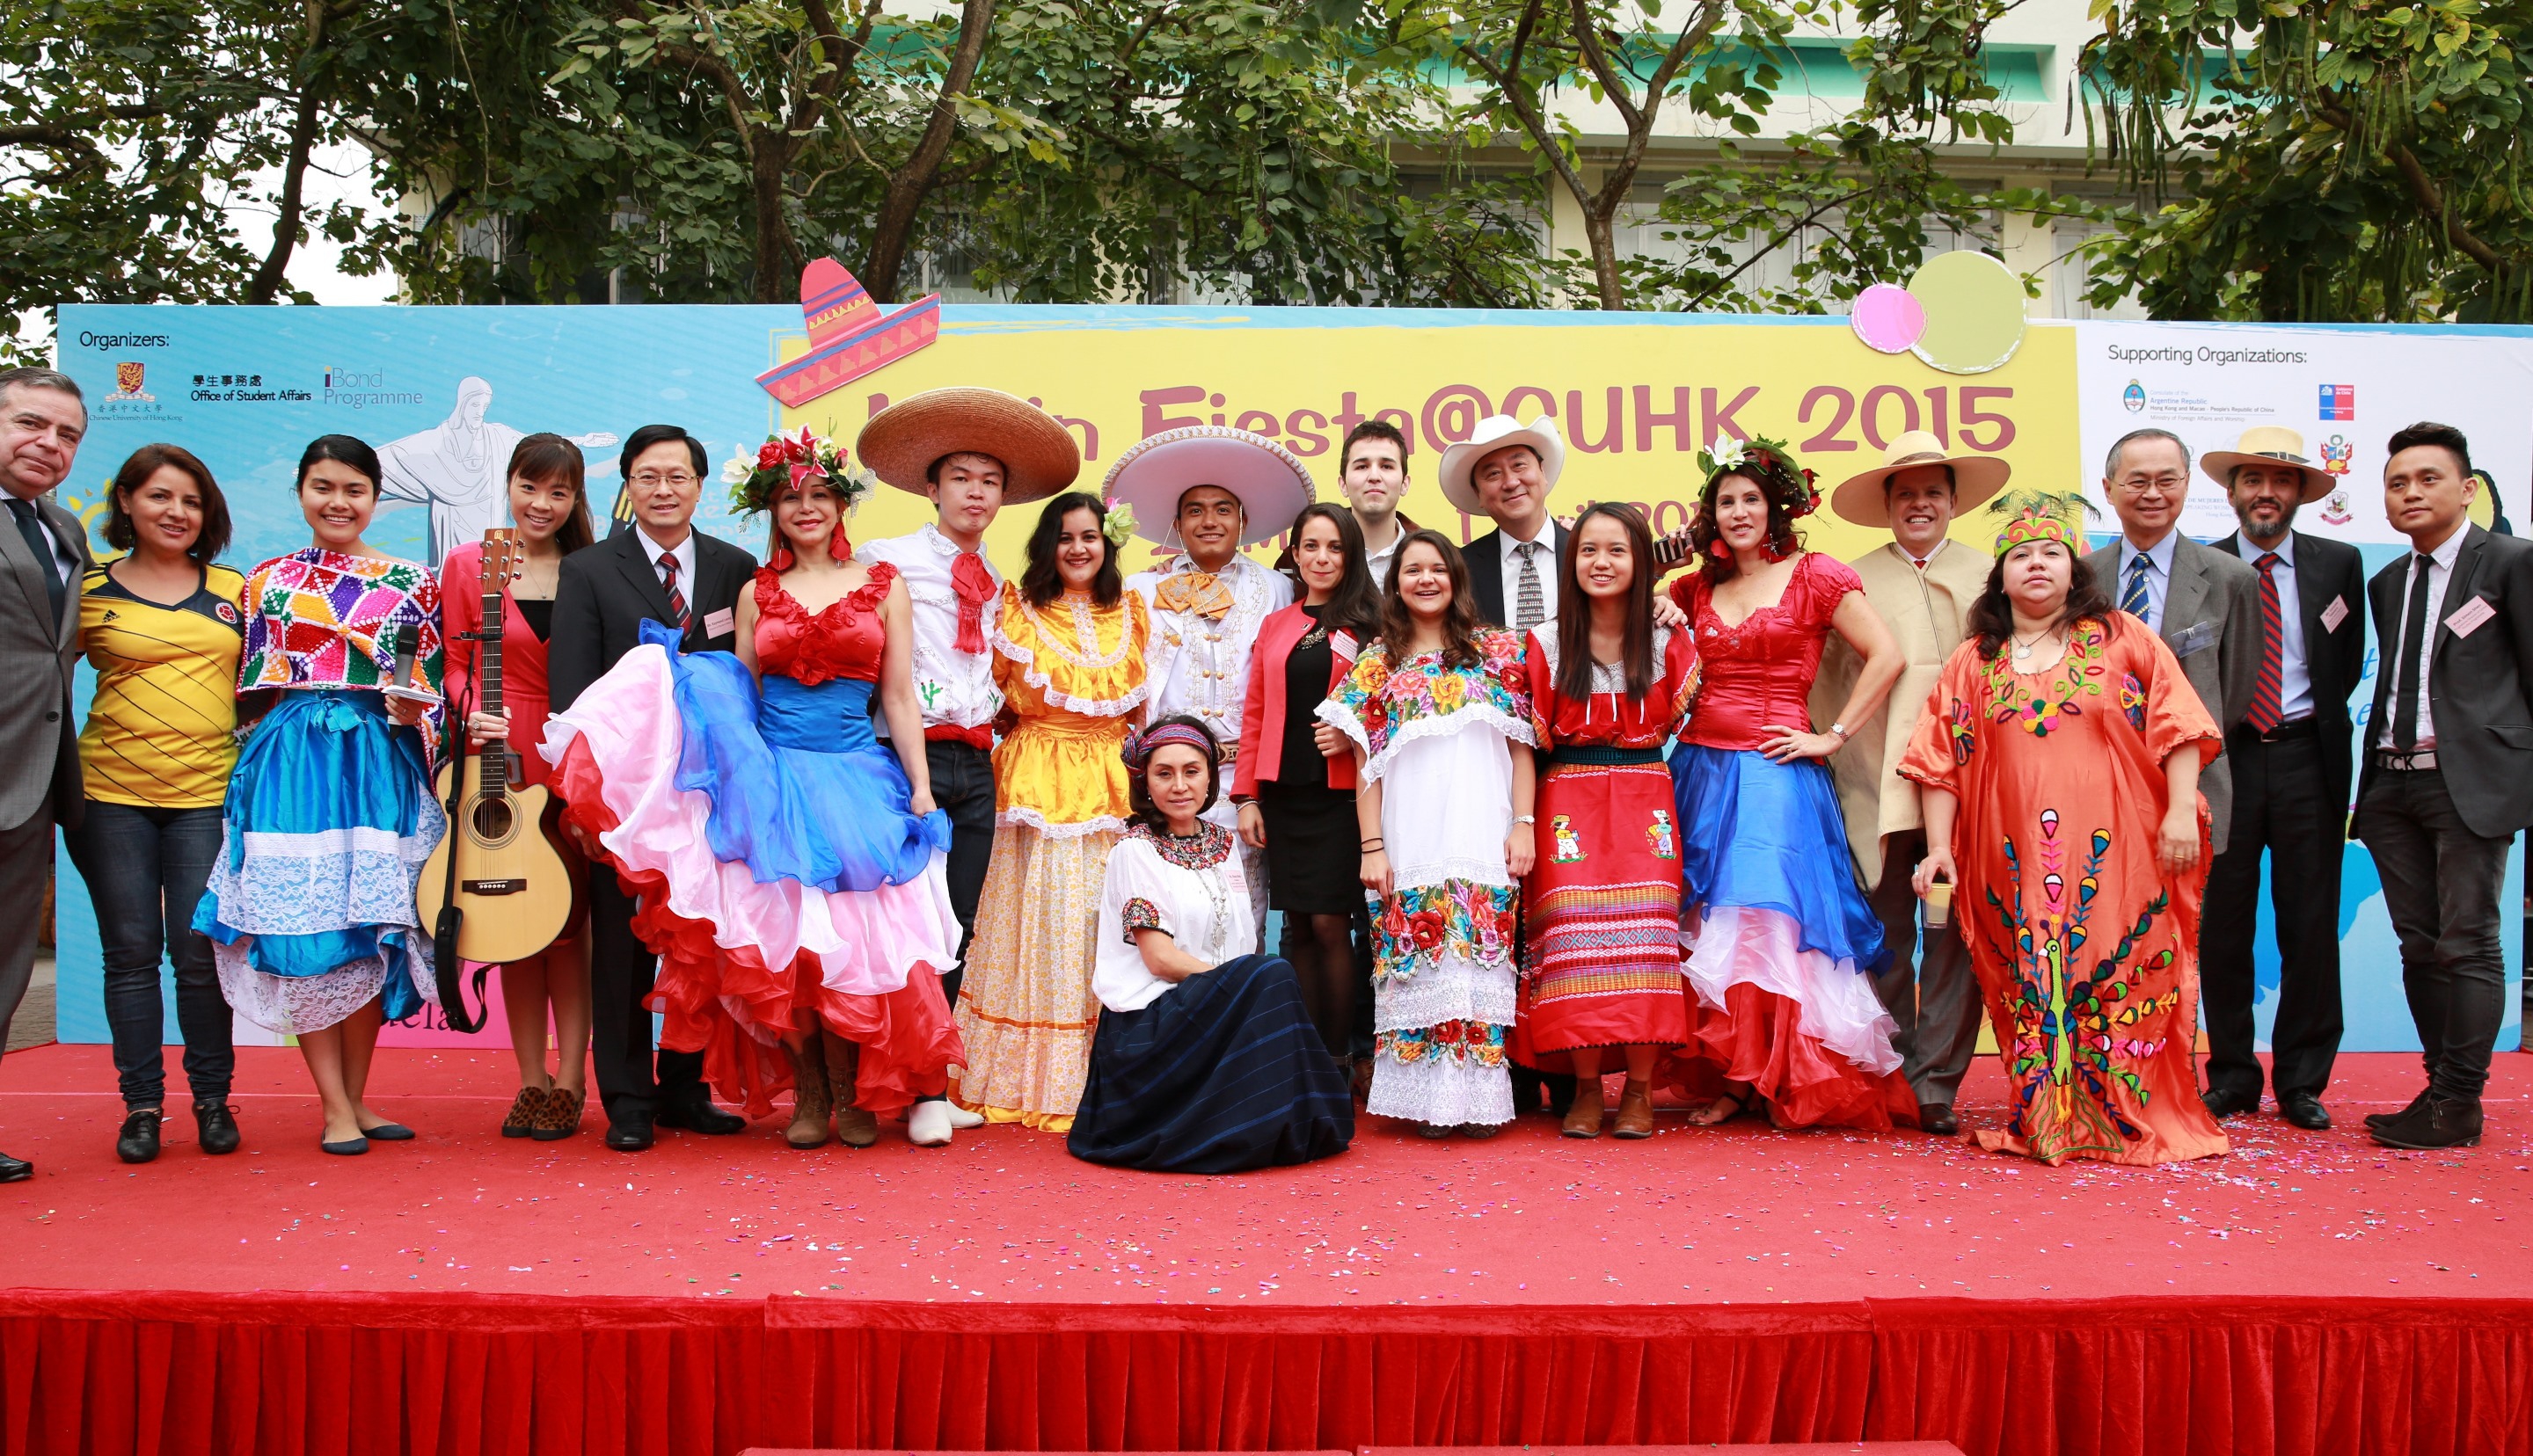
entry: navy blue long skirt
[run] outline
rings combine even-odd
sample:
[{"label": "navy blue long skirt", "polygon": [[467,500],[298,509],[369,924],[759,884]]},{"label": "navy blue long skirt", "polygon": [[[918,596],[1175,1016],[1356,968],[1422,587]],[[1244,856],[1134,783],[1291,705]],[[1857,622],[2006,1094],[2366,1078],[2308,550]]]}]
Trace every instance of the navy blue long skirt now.
[{"label": "navy blue long skirt", "polygon": [[1067,1140],[1070,1152],[1088,1161],[1155,1171],[1224,1173],[1304,1163],[1343,1152],[1353,1136],[1353,1105],[1345,1081],[1320,1041],[1288,961],[1249,955],[1185,979],[1138,1012],[1100,1014],[1084,1093]]}]

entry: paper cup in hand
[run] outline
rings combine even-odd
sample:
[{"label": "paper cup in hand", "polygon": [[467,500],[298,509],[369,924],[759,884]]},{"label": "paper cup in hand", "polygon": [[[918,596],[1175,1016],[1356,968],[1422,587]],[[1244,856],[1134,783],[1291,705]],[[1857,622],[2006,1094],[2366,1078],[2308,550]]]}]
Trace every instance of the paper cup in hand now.
[{"label": "paper cup in hand", "polygon": [[1949,882],[1937,881],[1930,884],[1923,900],[1923,924],[1926,928],[1939,929],[1949,925],[1953,888]]}]

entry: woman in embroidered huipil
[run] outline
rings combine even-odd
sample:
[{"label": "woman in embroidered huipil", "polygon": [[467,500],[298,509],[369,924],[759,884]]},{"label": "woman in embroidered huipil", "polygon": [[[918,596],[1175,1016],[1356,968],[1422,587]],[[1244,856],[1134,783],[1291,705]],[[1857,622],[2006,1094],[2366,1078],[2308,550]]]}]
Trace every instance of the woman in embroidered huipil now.
[{"label": "woman in embroidered huipil", "polygon": [[[548,726],[544,747],[570,805],[566,812],[642,899],[634,927],[662,958],[649,1005],[663,1016],[662,1046],[704,1053],[706,1074],[723,1096],[762,1117],[787,1086],[795,1096],[785,1140],[803,1150],[837,1139],[860,1147],[877,1140],[879,1117],[914,1103],[908,1136],[918,1144],[947,1143],[952,1133],[939,1095],[962,1052],[938,981],[959,941],[946,884],[947,818],[932,805],[911,669],[911,607],[894,565],[854,563],[844,516],[870,485],[830,441],[803,434],[736,460],[726,471],[737,510],[774,516],[770,558],[736,608],[736,653],[677,653],[676,632],[659,626]],[[881,745],[873,728],[874,699],[899,747]]]},{"label": "woman in embroidered huipil", "polygon": [[2030,495],[1999,502],[2010,519],[1998,542],[1999,561],[1966,624],[1971,635],[1947,661],[1898,771],[1923,786],[1928,850],[1914,878],[1921,897],[1940,881],[1954,886],[1951,910],[1972,952],[2009,1081],[2008,1127],[1974,1133],[1980,1145],[2057,1164],[2074,1157],[2143,1165],[2224,1153],[2229,1143],[2197,1092],[2193,1048],[2197,1023],[2199,916],[2209,861],[2207,809],[2197,787],[2199,768],[2223,742],[2165,643],[2115,608],[2083,561],[2082,498]]},{"label": "woman in embroidered huipil", "polygon": [[1120,747],[1145,702],[1149,616],[1142,598],[1124,590],[1108,509],[1096,496],[1075,491],[1048,500],[1029,541],[1027,569],[1019,582],[1007,585],[993,636],[996,675],[1011,728],[994,753],[998,825],[956,1016],[969,1059],[953,1095],[990,1120],[1067,1133],[1080,1100],[1098,1008],[1091,989],[1098,904],[1107,854],[1126,825],[1130,797]]},{"label": "woman in embroidered huipil", "polygon": [[1203,719],[1180,714],[1129,738],[1123,752],[1133,783],[1134,820],[1108,855],[1100,904],[1094,988],[1103,1007],[1085,1088],[1067,1148],[1088,1161],[1164,1171],[1213,1173],[1295,1164],[1340,1153],[1353,1136],[1353,1107],[1346,1083],[1314,1028],[1293,968],[1280,959],[1260,955],[1241,863],[1231,833],[1200,816],[1218,799],[1221,750]]},{"label": "woman in embroidered huipil", "polygon": [[1374,904],[1376,1056],[1368,1112],[1419,1122],[1422,1136],[1491,1136],[1514,1116],[1504,1040],[1516,1018],[1513,959],[1517,882],[1533,868],[1533,729],[1518,638],[1478,625],[1461,555],[1442,534],[1421,529],[1402,540],[1384,603],[1383,643],[1363,650],[1347,679],[1317,710],[1353,741],[1359,766],[1358,817],[1364,884]]},{"label": "woman in embroidered huipil", "polygon": [[1679,837],[1664,746],[1685,718],[1699,681],[1693,638],[1653,622],[1654,542],[1641,513],[1631,505],[1601,503],[1586,508],[1563,536],[1557,620],[1532,629],[1525,652],[1534,731],[1546,760],[1538,785],[1537,813],[1547,835],[1534,871],[1523,880],[1526,942],[1512,1053],[1524,1066],[1575,1075],[1578,1087],[1562,1126],[1565,1136],[1597,1137],[1603,1126],[1605,1052],[1620,1052],[1626,1076],[1614,1135],[1636,1139],[1652,1135],[1652,1084],[1658,1053],[1688,1043],[1692,995],[1683,976],[1679,945]]},{"label": "woman in embroidered huipil", "polygon": [[[223,846],[194,915],[194,928],[212,939],[223,992],[233,1010],[264,1028],[295,1037],[322,1099],[325,1152],[366,1153],[370,1140],[409,1140],[414,1134],[365,1105],[366,1078],[383,1019],[403,1019],[438,1000],[431,942],[414,905],[420,868],[445,828],[429,785],[442,745],[438,583],[424,565],[383,556],[362,539],[376,509],[381,466],[373,449],[353,437],[325,436],[309,444],[299,464],[297,495],[315,540],[309,548],[260,563],[247,577],[238,604],[246,628],[238,678],[241,718],[261,715],[230,778],[223,812]],[[399,642],[411,632],[411,679],[396,679]]]}]

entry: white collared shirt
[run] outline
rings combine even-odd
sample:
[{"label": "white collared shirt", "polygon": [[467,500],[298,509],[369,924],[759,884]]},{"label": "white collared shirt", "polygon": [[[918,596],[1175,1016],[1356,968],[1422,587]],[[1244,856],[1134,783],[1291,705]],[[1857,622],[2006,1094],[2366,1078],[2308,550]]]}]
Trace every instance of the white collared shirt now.
[{"label": "white collared shirt", "polygon": [[[2433,553],[2412,552],[2400,581],[2395,619],[2377,670],[2391,674],[2394,693],[2398,690],[2401,649],[2406,640],[2408,600],[2419,567],[2415,557],[2423,553],[2431,557],[2425,606],[2427,628],[2420,643],[2423,657],[2417,706],[2417,736],[2413,751],[2433,750],[2437,742],[2432,708],[2434,659],[2446,591],[2469,525],[2465,520]],[[2398,706],[2387,693],[2384,719],[2375,728],[2374,740],[2379,747],[2391,749]]]},{"label": "white collared shirt", "polygon": [[696,588],[694,583],[697,560],[696,535],[690,527],[675,549],[664,549],[646,532],[637,525],[633,532],[651,563],[656,577],[660,574],[659,567],[663,555],[674,555],[677,559],[678,593],[691,608]]},{"label": "white collared shirt", "polygon": [[2163,629],[2163,617],[2180,532],[2176,528],[2154,545],[2141,552],[2123,535],[2120,539],[2119,568],[2117,578],[2109,587],[2115,605],[2125,602],[2130,574],[2137,559],[2143,555],[2151,567],[2147,573],[2148,612],[2144,619],[2150,630],[2160,634]]},{"label": "white collared shirt", "polygon": [[[2316,710],[2301,615],[2300,597],[2295,576],[2294,538],[2292,531],[2274,548],[2278,560],[2271,571],[2279,601],[2281,619],[2280,704],[2281,722],[2295,722],[2310,717]],[[2259,559],[2270,552],[2238,531],[2235,546],[2241,559],[2259,574]]]},{"label": "white collared shirt", "polygon": [[1292,585],[1287,577],[1238,553],[1214,575],[1232,594],[1235,605],[1217,621],[1190,612],[1163,612],[1156,605],[1157,590],[1167,576],[1199,570],[1189,555],[1182,553],[1161,569],[1137,573],[1127,584],[1152,608],[1151,643],[1148,655],[1151,722],[1176,714],[1191,714],[1207,724],[1223,746],[1237,745],[1242,728],[1250,656],[1263,619],[1293,602]]},{"label": "white collared shirt", "polygon": [[1529,543],[1517,542],[1507,530],[1500,535],[1504,619],[1502,625],[1509,629],[1516,625],[1514,618],[1518,611],[1522,546],[1535,546],[1532,557],[1539,582],[1544,623],[1557,620],[1559,602],[1559,570],[1553,524],[1543,519],[1538,536]]},{"label": "white collared shirt", "polygon": [[[991,724],[1004,699],[994,682],[990,640],[999,609],[997,599],[983,604],[981,623],[988,645],[982,653],[963,653],[957,647],[960,603],[952,573],[962,549],[929,521],[908,536],[861,543],[855,557],[866,566],[883,560],[898,568],[910,596],[913,631],[913,675],[924,725],[969,729]],[[981,551],[976,553],[1000,593],[1004,579]]]},{"label": "white collared shirt", "polygon": [[1366,559],[1376,597],[1385,592],[1388,574],[1396,554],[1408,532],[1392,515],[1393,536],[1385,547],[1376,550],[1367,545]]}]

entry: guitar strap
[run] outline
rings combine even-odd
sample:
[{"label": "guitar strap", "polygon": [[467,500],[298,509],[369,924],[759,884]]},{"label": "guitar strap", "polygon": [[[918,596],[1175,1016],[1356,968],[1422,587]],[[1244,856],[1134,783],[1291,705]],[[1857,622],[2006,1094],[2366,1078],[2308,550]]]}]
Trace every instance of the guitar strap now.
[{"label": "guitar strap", "polygon": [[474,979],[476,1012],[468,1014],[463,995],[463,962],[457,952],[464,914],[458,896],[459,818],[464,806],[467,736],[465,727],[466,708],[453,691],[445,697],[445,720],[450,726],[451,785],[445,808],[448,841],[442,905],[432,932],[435,944],[435,971],[443,1020],[452,1031],[470,1035],[481,1031],[490,1015],[484,996],[491,966],[479,964]]}]

